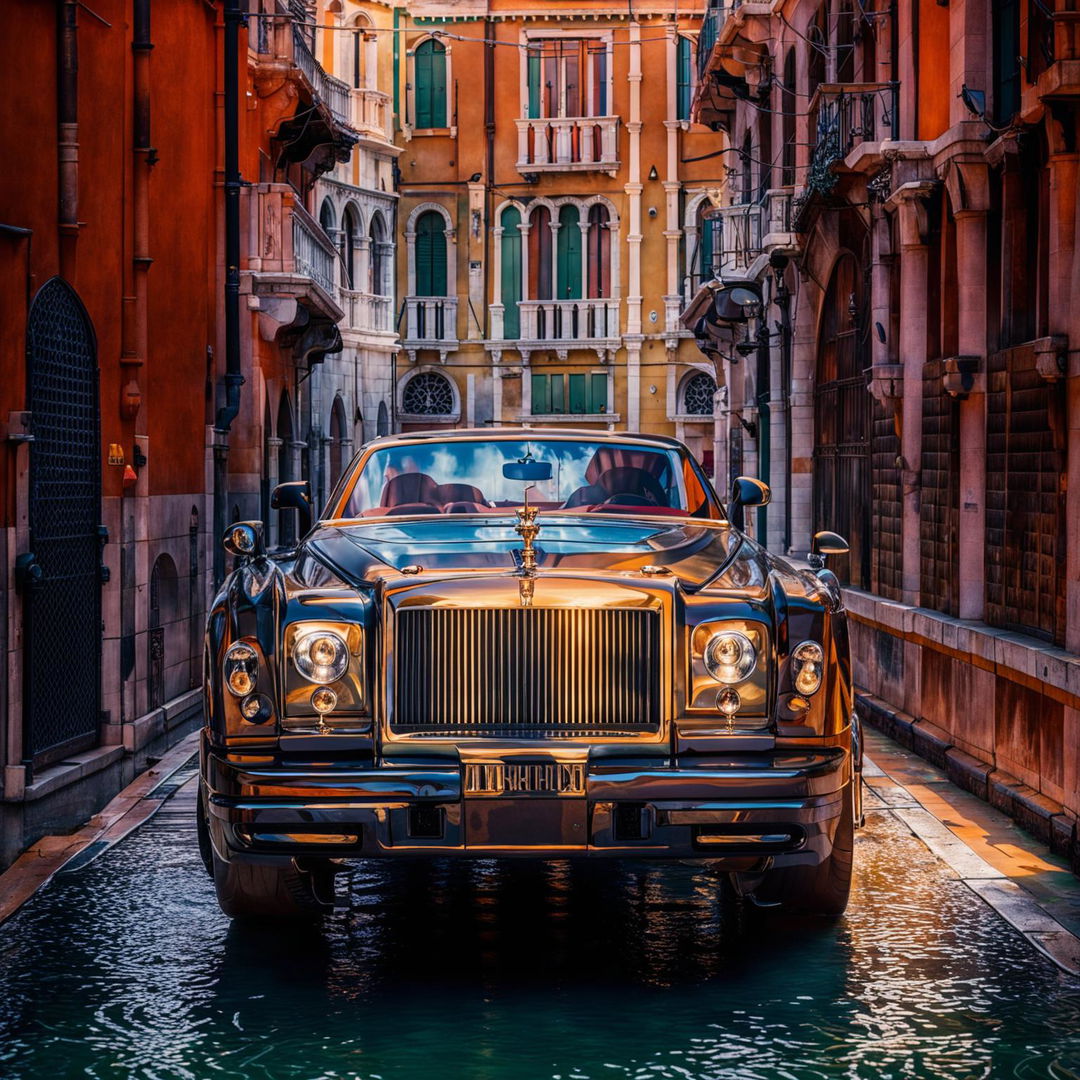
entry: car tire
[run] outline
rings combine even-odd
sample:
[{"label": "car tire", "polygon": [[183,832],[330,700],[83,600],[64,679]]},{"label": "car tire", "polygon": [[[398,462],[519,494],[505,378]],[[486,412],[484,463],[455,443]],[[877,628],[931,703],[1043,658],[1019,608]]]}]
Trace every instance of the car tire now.
[{"label": "car tire", "polygon": [[301,865],[296,858],[280,864],[251,863],[239,860],[225,861],[212,851],[213,876],[219,905],[224,913],[234,920],[271,920],[314,921],[332,912],[334,907],[334,876],[337,868],[327,860],[310,860]]},{"label": "car tire", "polygon": [[845,793],[841,815],[837,827],[831,852],[821,863],[812,867],[796,866],[769,871],[755,893],[755,897],[766,905],[778,905],[785,911],[833,918],[841,916],[846,908],[850,893],[853,867],[854,821],[853,792],[849,789]]}]

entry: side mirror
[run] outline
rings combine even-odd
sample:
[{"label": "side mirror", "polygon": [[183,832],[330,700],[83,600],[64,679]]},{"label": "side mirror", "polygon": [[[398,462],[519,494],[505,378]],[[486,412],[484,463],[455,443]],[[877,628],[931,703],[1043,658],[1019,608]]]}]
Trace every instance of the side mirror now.
[{"label": "side mirror", "polygon": [[534,483],[549,480],[552,475],[552,468],[549,462],[527,460],[521,461],[509,462],[503,465],[503,475],[505,479]]},{"label": "side mirror", "polygon": [[313,516],[311,500],[310,486],[307,481],[296,481],[279,484],[275,488],[271,497],[271,507],[275,509],[296,509],[298,513],[299,529],[299,536],[303,537],[311,530]]},{"label": "side mirror", "polygon": [[753,478],[739,475],[733,482],[728,512],[728,516],[731,523],[735,528],[743,529],[745,524],[745,517],[744,508],[748,506],[763,506],[768,504],[771,498],[771,492],[767,484]]},{"label": "side mirror", "polygon": [[226,551],[234,556],[255,559],[261,558],[265,553],[265,546],[263,532],[263,523],[259,521],[245,521],[232,524],[224,534],[222,542]]},{"label": "side mirror", "polygon": [[829,555],[843,555],[848,553],[850,549],[848,542],[841,536],[831,531],[819,531],[813,535],[811,550],[808,560],[815,569],[822,569],[825,565],[825,557]]}]

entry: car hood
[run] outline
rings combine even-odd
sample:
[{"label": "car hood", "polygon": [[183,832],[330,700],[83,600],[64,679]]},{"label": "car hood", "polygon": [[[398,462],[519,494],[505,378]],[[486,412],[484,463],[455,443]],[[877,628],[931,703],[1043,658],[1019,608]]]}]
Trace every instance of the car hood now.
[{"label": "car hood", "polygon": [[[696,590],[715,578],[745,546],[739,533],[723,522],[624,520],[587,515],[539,515],[541,530],[536,542],[538,572],[621,573],[636,571],[647,565],[663,567],[687,589]],[[514,554],[522,549],[522,540],[515,530],[517,518],[509,515],[453,520],[435,519],[385,520],[320,526],[305,540],[302,551],[319,560],[349,584],[358,585],[390,569],[419,566],[424,575],[440,575],[474,571],[512,572],[519,566]]]}]

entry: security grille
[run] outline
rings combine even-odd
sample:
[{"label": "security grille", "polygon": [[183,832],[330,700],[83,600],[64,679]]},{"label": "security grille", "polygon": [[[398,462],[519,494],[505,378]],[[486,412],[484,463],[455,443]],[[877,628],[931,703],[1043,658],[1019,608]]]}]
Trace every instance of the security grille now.
[{"label": "security grille", "polygon": [[955,616],[959,614],[959,405],[942,388],[943,362],[938,360],[924,364],[923,422],[920,533],[921,549],[921,592],[926,603],[947,614]]},{"label": "security grille", "polygon": [[95,741],[99,724],[101,643],[100,556],[100,464],[96,346],[88,317],[73,290],[56,277],[41,288],[29,313],[27,342],[28,394],[33,440],[30,446],[30,548],[44,573],[38,586],[25,591],[26,649],[24,715],[24,755],[37,766]]}]

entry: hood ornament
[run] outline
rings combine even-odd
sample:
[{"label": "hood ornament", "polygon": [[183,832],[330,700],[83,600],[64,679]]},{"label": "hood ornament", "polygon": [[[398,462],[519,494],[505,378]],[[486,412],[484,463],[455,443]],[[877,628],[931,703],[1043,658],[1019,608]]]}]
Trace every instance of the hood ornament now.
[{"label": "hood ornament", "polygon": [[535,461],[529,452],[523,459],[503,465],[503,476],[507,479],[525,482],[523,507],[517,511],[518,523],[514,529],[523,539],[523,549],[514,552],[515,562],[519,564],[518,572],[521,603],[523,607],[531,606],[534,591],[537,566],[537,550],[534,543],[541,529],[536,521],[539,507],[529,505],[529,490],[538,482],[549,480],[552,472],[550,463]]},{"label": "hood ornament", "polygon": [[536,538],[540,532],[540,527],[536,522],[538,507],[528,505],[528,491],[525,495],[525,505],[517,511],[518,523],[514,530],[523,538],[523,547],[520,554],[522,575],[531,577],[535,575],[537,565],[536,552],[534,544]]}]

